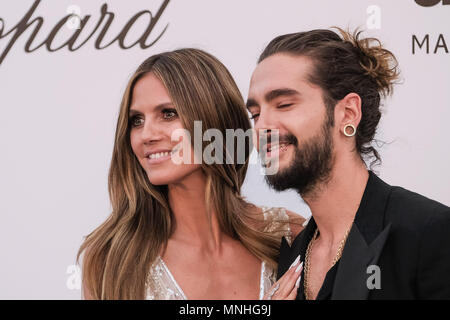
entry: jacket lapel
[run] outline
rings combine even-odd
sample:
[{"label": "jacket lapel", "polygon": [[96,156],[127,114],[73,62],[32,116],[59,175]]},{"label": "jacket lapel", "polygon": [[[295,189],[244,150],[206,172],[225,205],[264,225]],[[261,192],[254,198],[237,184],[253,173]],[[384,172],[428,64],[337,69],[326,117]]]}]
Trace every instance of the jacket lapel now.
[{"label": "jacket lapel", "polygon": [[[369,171],[369,178],[359,207],[355,216],[355,220],[353,224],[342,253],[333,287],[332,299],[367,299],[370,291],[367,285],[367,280],[370,275],[366,272],[368,266],[377,264],[390,232],[391,224],[385,225],[384,220],[391,190],[391,187],[379,178],[371,171]],[[312,216],[305,229],[296,237],[291,247],[284,238],[282,240],[278,265],[277,279],[279,279],[288,269],[291,264],[300,253],[303,262],[308,244],[312,237],[316,228],[316,224]]]},{"label": "jacket lapel", "polygon": [[371,274],[366,271],[368,266],[377,264],[385,243],[387,239],[391,228],[391,224],[384,225],[384,221],[385,213],[391,191],[391,187],[376,176],[373,172],[369,171],[369,178],[358,210],[356,214],[355,219],[345,245],[342,256],[340,260],[333,288],[332,299],[353,299],[363,300],[368,298],[369,294],[369,289],[367,285],[367,280]]},{"label": "jacket lapel", "polygon": [[309,241],[312,237],[316,227],[316,225],[312,216],[305,228],[294,240],[290,246],[284,237],[282,238],[279,257],[278,264],[277,280],[285,273],[297,257],[299,255],[301,255],[301,261],[304,261],[305,252],[308,245]]},{"label": "jacket lapel", "polygon": [[344,300],[348,299],[355,300],[367,300],[369,293],[369,289],[367,285],[367,281],[370,274],[366,273],[369,265],[377,265],[378,260],[388,236],[391,225],[390,223],[369,246],[359,230],[356,224],[354,224],[347,239],[344,251],[340,260],[337,274],[335,280],[331,299],[336,300]]}]

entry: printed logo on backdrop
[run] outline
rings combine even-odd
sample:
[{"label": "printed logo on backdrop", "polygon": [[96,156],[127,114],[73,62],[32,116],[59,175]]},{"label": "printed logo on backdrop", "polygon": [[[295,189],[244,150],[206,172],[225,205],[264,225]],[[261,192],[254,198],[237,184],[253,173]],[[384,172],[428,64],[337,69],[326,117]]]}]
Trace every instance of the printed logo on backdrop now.
[{"label": "printed logo on backdrop", "polygon": [[[81,12],[81,8],[75,5],[69,6],[65,16],[53,27],[48,35],[43,42],[36,44],[35,39],[39,33],[42,26],[45,22],[45,18],[40,16],[34,17],[34,13],[42,0],[35,0],[30,9],[26,12],[18,23],[7,31],[7,22],[4,18],[0,17],[0,44],[5,41],[4,38],[9,38],[9,42],[0,53],[0,66],[15,44],[25,31],[32,30],[31,34],[27,40],[24,49],[27,54],[33,52],[44,46],[50,52],[54,52],[62,49],[65,47],[72,52],[82,48],[97,32],[94,48],[98,50],[105,49],[117,41],[118,44],[121,49],[129,49],[139,44],[142,49],[147,49],[156,43],[164,34],[168,26],[168,23],[159,34],[155,35],[153,31],[160,18],[171,0],[164,0],[155,14],[148,10],[143,10],[137,13],[129,19],[117,36],[107,43],[104,39],[106,35],[110,38],[108,31],[115,17],[115,13],[109,10],[106,2],[100,7],[100,17],[96,23],[88,23],[91,18],[90,13],[82,17]],[[140,33],[140,37],[134,42],[130,44],[131,35],[127,36],[130,30],[138,20],[145,19],[144,15],[149,21],[147,27]],[[56,44],[55,38],[65,26],[74,32],[67,41],[62,44]],[[83,30],[86,35],[80,36]]]},{"label": "printed logo on backdrop", "polygon": [[81,281],[82,283],[81,276],[82,272],[81,268],[77,265],[69,265],[66,270],[66,274],[68,274],[67,280],[66,281],[66,285],[69,290],[81,290]]},{"label": "printed logo on backdrop", "polygon": [[415,0],[416,3],[421,6],[425,7],[429,7],[434,6],[442,2],[443,5],[450,5],[450,0]]},{"label": "printed logo on backdrop", "polygon": [[366,25],[369,30],[377,29],[381,29],[381,9],[379,6],[375,5],[372,5],[368,6],[366,11],[368,16],[367,18]]},{"label": "printed logo on backdrop", "polygon": [[[414,55],[419,52],[423,54],[449,54],[449,48],[447,44],[446,38],[444,34],[434,35],[426,34],[420,36],[416,35],[412,35],[412,54]],[[414,0],[417,4],[423,7],[433,7],[441,4],[442,6],[439,6],[444,10],[448,10],[450,13],[450,0]],[[444,7],[446,4],[449,7]]]}]

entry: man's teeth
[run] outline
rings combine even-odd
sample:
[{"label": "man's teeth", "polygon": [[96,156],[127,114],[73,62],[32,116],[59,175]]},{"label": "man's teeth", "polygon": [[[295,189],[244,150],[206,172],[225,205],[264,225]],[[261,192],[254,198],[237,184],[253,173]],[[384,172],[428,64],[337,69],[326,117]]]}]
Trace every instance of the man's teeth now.
[{"label": "man's teeth", "polygon": [[274,151],[278,149],[283,149],[288,145],[286,144],[281,144],[279,145],[275,145],[271,146],[268,148],[268,152],[270,152]]}]

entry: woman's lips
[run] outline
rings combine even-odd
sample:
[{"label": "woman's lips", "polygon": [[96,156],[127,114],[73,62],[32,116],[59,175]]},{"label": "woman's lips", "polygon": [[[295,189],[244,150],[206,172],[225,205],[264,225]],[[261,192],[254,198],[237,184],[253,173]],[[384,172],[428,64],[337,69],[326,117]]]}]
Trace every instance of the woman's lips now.
[{"label": "woman's lips", "polygon": [[172,154],[170,153],[167,155],[156,158],[151,158],[147,157],[146,160],[149,165],[151,165],[158,164],[165,161],[169,159],[171,159]]},{"label": "woman's lips", "polygon": [[171,159],[172,155],[180,149],[178,146],[176,147],[170,151],[167,151],[162,153],[158,153],[149,155],[146,159],[147,163],[150,165],[158,164],[165,161],[169,159]]}]

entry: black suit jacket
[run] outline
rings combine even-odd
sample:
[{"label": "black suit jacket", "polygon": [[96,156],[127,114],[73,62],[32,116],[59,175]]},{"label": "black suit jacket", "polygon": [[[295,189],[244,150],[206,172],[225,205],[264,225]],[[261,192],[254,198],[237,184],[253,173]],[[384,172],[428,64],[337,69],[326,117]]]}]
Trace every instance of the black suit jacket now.
[{"label": "black suit jacket", "polygon": [[[360,205],[340,259],[331,297],[333,299],[450,299],[450,208],[442,204],[400,187],[388,185],[369,170],[369,178]],[[280,278],[300,253],[303,261],[309,240],[316,226],[312,217],[306,227],[296,238],[290,247],[285,239],[282,239],[277,277]],[[371,265],[379,267],[381,289],[368,286],[366,282],[375,283],[369,278],[377,273]]]}]

